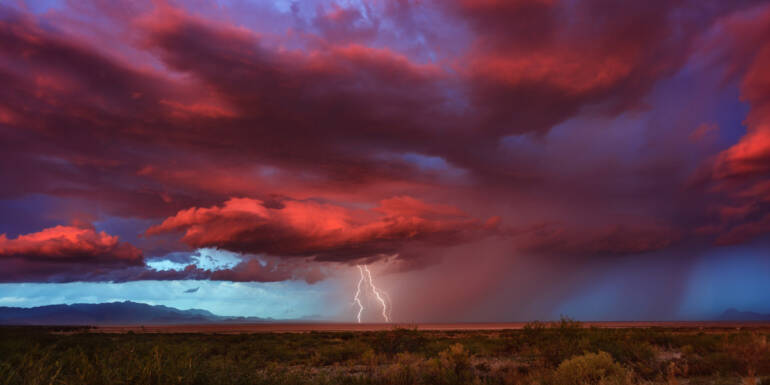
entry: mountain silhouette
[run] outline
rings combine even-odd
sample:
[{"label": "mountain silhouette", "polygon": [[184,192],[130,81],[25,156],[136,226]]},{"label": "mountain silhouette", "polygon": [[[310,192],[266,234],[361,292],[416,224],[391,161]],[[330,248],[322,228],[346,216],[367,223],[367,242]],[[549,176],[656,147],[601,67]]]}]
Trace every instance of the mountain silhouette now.
[{"label": "mountain silhouette", "polygon": [[731,308],[723,312],[717,319],[720,321],[770,321],[770,314],[765,314],[753,312],[741,311]]},{"label": "mountain silhouette", "polygon": [[243,323],[272,321],[268,319],[254,317],[230,317],[216,315],[208,311],[199,309],[182,310],[162,305],[151,305],[129,301],[91,304],[52,305],[28,308],[10,307],[0,307],[0,324],[7,325],[102,325],[106,324],[119,325],[146,324],[185,324],[208,323]]}]

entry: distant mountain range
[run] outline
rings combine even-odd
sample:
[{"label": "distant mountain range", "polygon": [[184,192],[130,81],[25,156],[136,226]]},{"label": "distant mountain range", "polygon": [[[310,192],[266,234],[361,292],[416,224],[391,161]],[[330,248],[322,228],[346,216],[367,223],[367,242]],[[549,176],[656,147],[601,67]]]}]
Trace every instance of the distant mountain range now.
[{"label": "distant mountain range", "polygon": [[92,304],[53,305],[29,308],[7,307],[0,307],[0,325],[106,325],[175,324],[228,323],[243,323],[268,322],[273,320],[255,317],[230,317],[216,315],[208,311],[199,309],[181,310],[171,307],[160,305],[153,305],[127,301],[119,302]]},{"label": "distant mountain range", "polygon": [[721,314],[718,318],[719,321],[770,321],[770,314],[765,314],[753,312],[740,311],[734,308],[730,308]]},{"label": "distant mountain range", "polygon": [[[236,323],[251,323],[272,322],[276,320],[270,318],[248,317],[233,317],[216,315],[206,310],[198,309],[183,310],[161,305],[151,305],[129,301],[92,304],[52,305],[28,308],[10,307],[0,307],[0,325],[144,325],[177,324]],[[751,321],[755,322],[770,321],[770,314],[741,311],[731,308],[716,317],[716,321]]]}]

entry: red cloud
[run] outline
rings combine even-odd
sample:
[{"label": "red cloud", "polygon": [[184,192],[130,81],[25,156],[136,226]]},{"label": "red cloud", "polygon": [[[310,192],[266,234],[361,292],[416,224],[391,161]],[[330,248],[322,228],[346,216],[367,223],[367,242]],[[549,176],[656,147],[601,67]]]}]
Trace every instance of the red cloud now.
[{"label": "red cloud", "polygon": [[143,264],[142,252],[129,244],[119,242],[118,237],[110,235],[104,232],[97,232],[93,229],[68,226],[57,226],[35,233],[20,235],[14,239],[8,239],[5,234],[0,234],[0,257],[7,258],[22,258],[28,261],[63,263],[88,263],[130,265],[139,265]]},{"label": "red cloud", "polygon": [[246,198],[232,198],[222,205],[208,208],[191,208],[180,212],[146,231],[151,235],[172,232],[184,232],[183,241],[193,247],[217,247],[238,252],[264,254],[287,257],[305,256],[323,260],[344,261],[398,253],[404,246],[413,244],[430,245],[450,245],[465,242],[493,232],[497,224],[496,220],[491,220],[484,224],[475,219],[469,219],[458,210],[447,206],[430,205],[409,197],[401,197],[382,201],[380,206],[370,210],[354,209],[332,204],[307,201],[283,201],[279,207],[267,207],[262,201]]},{"label": "red cloud", "polygon": [[745,121],[747,132],[738,142],[718,155],[709,173],[714,190],[722,200],[715,204],[718,215],[715,234],[717,244],[735,244],[745,242],[764,234],[770,233],[770,70],[770,8],[764,6],[746,13],[740,13],[724,20],[719,26],[729,32],[721,43],[727,45],[724,54],[732,64],[731,71],[744,73],[741,82],[741,98],[750,105],[750,111]]},{"label": "red cloud", "polygon": [[[743,99],[751,105],[751,110],[746,121],[748,132],[739,142],[721,154],[715,167],[716,177],[721,179],[738,178],[748,179],[757,177],[762,178],[770,177],[770,72],[766,69],[770,67],[770,43],[766,43],[770,37],[770,31],[764,35],[764,44],[758,42],[761,46],[754,60],[749,66],[748,70],[742,81],[741,91]],[[770,10],[762,18],[770,24]]]},{"label": "red cloud", "polygon": [[4,268],[0,273],[0,281],[7,282],[90,280],[94,277],[123,269],[139,268],[144,265],[142,252],[130,244],[119,242],[118,237],[89,228],[66,226],[57,226],[34,233],[22,235],[10,240],[5,234],[0,235],[0,258],[3,262]]}]

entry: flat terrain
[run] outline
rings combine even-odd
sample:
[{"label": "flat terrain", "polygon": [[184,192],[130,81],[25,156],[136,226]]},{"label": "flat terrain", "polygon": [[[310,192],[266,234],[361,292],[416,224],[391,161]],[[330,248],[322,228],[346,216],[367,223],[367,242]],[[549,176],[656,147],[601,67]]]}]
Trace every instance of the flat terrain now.
[{"label": "flat terrain", "polygon": [[560,385],[703,384],[770,385],[770,323],[606,323],[584,324],[566,319],[554,323],[500,324],[430,324],[407,327],[379,324],[293,324],[65,327],[0,327],[0,384],[394,384],[527,384]]},{"label": "flat terrain", "polygon": [[[319,331],[332,332],[355,331],[387,331],[398,327],[428,331],[453,331],[516,330],[522,329],[529,324],[522,322],[512,323],[423,323],[419,324],[351,323],[263,323],[241,324],[196,324],[174,325],[105,325],[95,326],[91,331],[97,333],[125,333],[130,331],[136,333],[205,333],[228,334],[271,332],[306,332]],[[705,330],[752,329],[770,328],[770,322],[709,322],[697,321],[689,322],[679,321],[675,322],[663,321],[640,322],[636,321],[619,321],[615,322],[586,322],[581,324],[585,327],[606,328],[657,328]]]}]

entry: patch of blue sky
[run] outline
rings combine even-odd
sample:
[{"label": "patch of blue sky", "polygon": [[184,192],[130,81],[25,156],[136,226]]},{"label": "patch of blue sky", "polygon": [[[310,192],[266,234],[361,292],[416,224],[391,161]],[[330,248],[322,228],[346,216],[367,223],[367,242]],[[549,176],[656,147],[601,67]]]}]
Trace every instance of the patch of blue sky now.
[{"label": "patch of blue sky", "polygon": [[188,265],[193,264],[199,268],[211,271],[229,269],[241,262],[245,258],[241,255],[230,251],[213,248],[201,248],[192,253],[186,258],[179,258],[176,252],[167,256],[148,259],[146,263],[150,268],[157,270],[172,270],[181,271]]},{"label": "patch of blue sky", "polygon": [[[87,282],[59,283],[26,283],[0,284],[0,306],[29,307],[59,304],[115,302],[125,300],[156,305],[163,305],[183,309],[203,309],[219,315],[230,316],[252,316],[277,319],[327,319],[335,317],[336,307],[327,305],[334,302],[332,284],[328,282],[322,282],[310,285],[302,281],[293,281],[262,283],[256,282],[199,281],[138,281],[121,283]],[[195,287],[199,290],[190,293]]]}]

